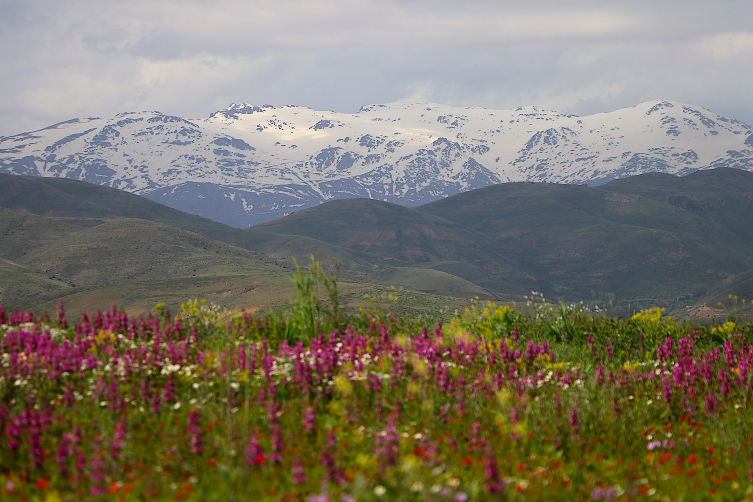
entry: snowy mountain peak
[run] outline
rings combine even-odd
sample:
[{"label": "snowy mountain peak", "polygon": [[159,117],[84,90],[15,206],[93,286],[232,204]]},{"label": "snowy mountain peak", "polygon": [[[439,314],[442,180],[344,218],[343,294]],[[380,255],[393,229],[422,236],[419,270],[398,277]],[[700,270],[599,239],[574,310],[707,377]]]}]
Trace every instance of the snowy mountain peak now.
[{"label": "snowy mountain peak", "polygon": [[238,119],[238,115],[250,115],[256,113],[261,113],[269,109],[274,109],[274,106],[270,105],[265,105],[259,106],[247,103],[234,103],[222,110],[217,111],[211,114],[209,118],[220,116],[230,119]]},{"label": "snowy mountain peak", "polygon": [[367,197],[414,206],[490,184],[511,181],[535,181],[600,184],[612,179],[655,171],[684,175],[699,169],[723,166],[753,170],[753,127],[699,107],[666,100],[655,100],[611,112],[579,117],[527,105],[506,111],[408,101],[364,106],[356,114],[321,111],[293,105],[279,107],[236,102],[204,119],[186,119],[153,111],[121,113],[110,119],[93,118],[69,120],[41,130],[0,139],[0,172],[67,177],[128,190],[177,208],[238,226],[260,222],[334,198]]}]

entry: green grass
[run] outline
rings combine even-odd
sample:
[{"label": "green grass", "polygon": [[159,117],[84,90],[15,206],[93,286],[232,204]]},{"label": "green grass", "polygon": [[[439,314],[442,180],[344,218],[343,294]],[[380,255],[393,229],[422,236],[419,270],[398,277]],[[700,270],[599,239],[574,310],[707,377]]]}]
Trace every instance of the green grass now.
[{"label": "green grass", "polygon": [[12,260],[20,258],[31,250],[39,246],[54,242],[81,230],[82,228],[35,215],[0,207],[0,257]]},{"label": "green grass", "polygon": [[0,174],[0,206],[52,218],[72,218],[72,222],[79,218],[86,218],[78,221],[87,227],[97,222],[102,223],[122,218],[138,218],[166,224],[192,231],[202,232],[231,229],[226,225],[204,218],[179,211],[130,193],[112,188],[64,178],[49,178]]},{"label": "green grass", "polygon": [[489,293],[482,288],[471,282],[451,274],[439,270],[410,267],[395,267],[370,275],[369,279],[375,282],[387,284],[414,290],[444,292],[456,294],[472,295],[477,294],[489,296]]},{"label": "green grass", "polygon": [[0,258],[0,304],[4,304],[10,307],[33,306],[41,299],[52,296],[56,297],[68,294],[74,289],[69,282],[63,279],[51,277],[38,271],[31,267]]},{"label": "green grass", "polygon": [[49,273],[70,278],[78,285],[98,284],[129,279],[153,279],[260,270],[279,268],[255,253],[219,242],[197,234],[166,225],[143,220],[124,219],[80,231],[29,252],[19,261]]}]

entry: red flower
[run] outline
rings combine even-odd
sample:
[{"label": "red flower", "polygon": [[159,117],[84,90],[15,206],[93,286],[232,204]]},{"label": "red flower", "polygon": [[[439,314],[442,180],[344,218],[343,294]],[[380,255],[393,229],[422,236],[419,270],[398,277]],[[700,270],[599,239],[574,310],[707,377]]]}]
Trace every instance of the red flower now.
[{"label": "red flower", "polygon": [[43,478],[39,478],[36,483],[37,488],[39,488],[41,490],[45,489],[49,484],[49,481],[42,477]]},{"label": "red flower", "polygon": [[265,461],[265,457],[266,458],[264,453],[259,453],[253,458],[253,462],[255,465],[259,465],[263,463]]}]

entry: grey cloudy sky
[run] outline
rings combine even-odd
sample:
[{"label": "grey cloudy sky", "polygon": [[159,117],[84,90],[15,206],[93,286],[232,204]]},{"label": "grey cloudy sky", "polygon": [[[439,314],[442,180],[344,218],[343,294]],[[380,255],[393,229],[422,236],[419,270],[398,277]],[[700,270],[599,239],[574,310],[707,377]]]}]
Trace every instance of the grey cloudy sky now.
[{"label": "grey cloudy sky", "polygon": [[296,104],[317,109],[352,112],[364,105],[410,99],[455,105],[503,108],[531,105],[582,115],[611,110],[659,98],[703,106],[715,112],[753,124],[753,4],[752,0],[552,1],[460,1],[211,0],[0,1],[0,135],[17,134],[76,117],[108,117],[123,111],[155,110],[190,118],[203,117],[234,102],[277,105]]}]

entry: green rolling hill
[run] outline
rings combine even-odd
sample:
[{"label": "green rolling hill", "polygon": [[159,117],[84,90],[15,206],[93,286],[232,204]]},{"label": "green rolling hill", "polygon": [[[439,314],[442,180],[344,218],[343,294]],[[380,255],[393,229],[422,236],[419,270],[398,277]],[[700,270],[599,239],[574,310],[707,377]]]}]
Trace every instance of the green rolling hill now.
[{"label": "green rolling hill", "polygon": [[[203,235],[212,239],[266,255],[282,266],[292,266],[292,258],[307,264],[312,253],[321,259],[332,258],[330,265],[338,262],[344,275],[381,284],[408,287],[431,292],[442,291],[457,296],[489,295],[483,288],[454,275],[423,271],[424,266],[408,272],[411,279],[392,272],[394,264],[375,254],[302,235],[287,235],[261,231],[250,232],[182,212],[123,191],[73,180],[0,174],[0,206],[30,214],[40,215],[59,223],[61,228],[66,224],[82,227],[94,227],[126,218],[136,218],[169,225]],[[27,241],[37,246],[37,238]],[[411,263],[394,262],[402,267]]]},{"label": "green rolling hill", "polygon": [[[439,267],[436,271],[448,273],[470,282],[489,276],[494,277],[492,281],[483,280],[477,285],[492,293],[508,293],[512,291],[527,291],[540,285],[537,277],[525,272],[516,264],[498,252],[494,243],[482,233],[449,219],[390,203],[367,199],[341,199],[303,210],[273,221],[261,224],[246,230],[250,233],[262,231],[288,235],[305,235],[341,247],[368,253],[376,257],[372,262],[384,267],[431,269],[433,263]],[[426,273],[427,281],[423,289],[440,290],[442,284],[435,284],[429,278],[438,275]],[[461,263],[466,265],[452,269],[447,262]],[[420,272],[404,270],[415,277]],[[388,273],[393,278],[398,271]]]},{"label": "green rolling hill", "polygon": [[[413,209],[369,199],[334,200],[243,231],[169,208],[123,191],[64,179],[0,175],[0,259],[0,302],[24,305],[60,297],[79,298],[83,306],[99,287],[115,292],[115,284],[131,284],[134,294],[127,298],[147,297],[148,283],[161,284],[157,291],[168,296],[181,289],[214,299],[220,289],[231,304],[281,305],[293,257],[306,264],[310,254],[332,258],[355,290],[394,286],[435,294],[508,300],[540,290],[551,300],[581,300],[601,305],[611,302],[615,313],[657,305],[679,308],[708,290],[707,301],[748,288],[747,274],[753,268],[753,173],[722,168],[692,174],[683,178],[661,174],[650,174],[619,180],[597,187],[535,183],[507,183],[470,191]],[[257,284],[245,291],[242,282]],[[277,290],[264,297],[262,289]]]},{"label": "green rolling hill", "polygon": [[70,278],[75,284],[101,284],[126,280],[149,280],[170,277],[188,277],[200,275],[225,274],[246,271],[267,271],[278,267],[253,252],[223,243],[198,234],[167,225],[139,219],[122,219],[91,228],[84,229],[50,243],[35,248],[15,261],[53,275]]},{"label": "green rolling hill", "polygon": [[698,172],[683,178],[662,174],[650,174],[614,181],[598,187],[536,183],[507,183],[470,191],[413,209],[400,208],[376,201],[354,200],[333,201],[249,229],[310,236],[338,245],[362,250],[394,260],[393,265],[429,267],[444,261],[460,262],[473,268],[454,266],[445,270],[491,291],[524,294],[534,288],[552,299],[612,302],[641,306],[669,303],[693,289],[715,289],[731,276],[753,269],[753,227],[747,223],[753,218],[753,173],[725,168]]},{"label": "green rolling hill", "polygon": [[[209,220],[177,211],[125,192],[71,180],[0,175],[0,205],[0,243],[0,303],[11,309],[53,309],[58,301],[64,301],[68,312],[74,315],[115,304],[135,314],[150,310],[156,303],[166,302],[173,310],[191,298],[206,299],[226,307],[252,310],[282,307],[296,294],[291,277],[293,257],[306,265],[312,252],[324,258],[331,256],[342,265],[343,274],[366,278],[370,272],[385,270],[368,261],[379,257],[339,247],[308,237],[246,232]],[[398,295],[406,300],[397,307],[400,312],[423,313],[442,308],[463,309],[468,301],[405,290]],[[363,296],[375,297],[391,291],[388,286],[344,278],[340,288],[353,307],[372,304]],[[449,289],[482,291],[477,287],[447,273],[444,282],[450,284]],[[396,277],[397,286],[416,283]]]},{"label": "green rolling hill", "polygon": [[614,181],[600,187],[522,183],[498,185],[463,194],[421,207],[421,211],[465,225],[493,240],[500,252],[554,286],[547,294],[578,298],[606,296],[635,299],[664,299],[687,293],[691,285],[701,283],[712,287],[730,276],[753,268],[753,227],[746,223],[753,218],[753,174],[733,169],[718,169],[711,171],[701,171],[683,178],[661,174],[650,174]]}]

